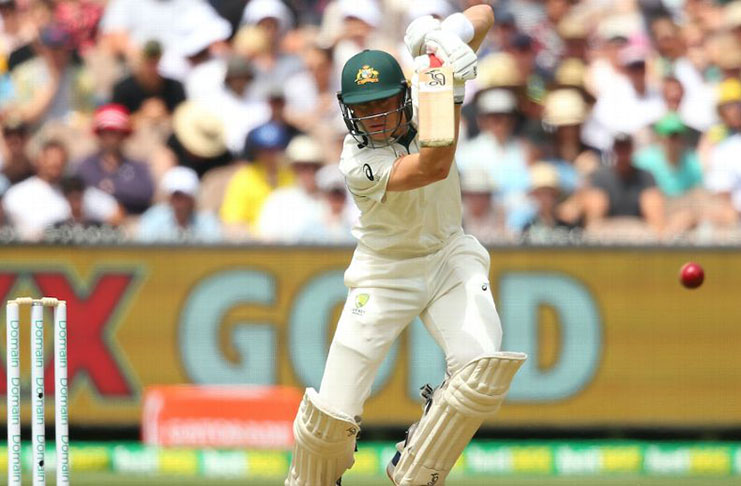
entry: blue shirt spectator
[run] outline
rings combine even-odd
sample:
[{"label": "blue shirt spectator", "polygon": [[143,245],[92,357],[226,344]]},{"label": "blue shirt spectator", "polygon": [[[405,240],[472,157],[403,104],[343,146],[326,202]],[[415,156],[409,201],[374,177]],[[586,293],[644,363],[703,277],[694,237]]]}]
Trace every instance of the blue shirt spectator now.
[{"label": "blue shirt spectator", "polygon": [[185,241],[196,242],[217,242],[222,240],[222,232],[220,222],[214,214],[195,210],[195,199],[198,193],[199,183],[197,173],[189,168],[178,166],[171,169],[164,175],[161,185],[163,190],[168,196],[168,202],[155,205],[144,213],[140,218],[137,239],[143,242],[181,242]]}]

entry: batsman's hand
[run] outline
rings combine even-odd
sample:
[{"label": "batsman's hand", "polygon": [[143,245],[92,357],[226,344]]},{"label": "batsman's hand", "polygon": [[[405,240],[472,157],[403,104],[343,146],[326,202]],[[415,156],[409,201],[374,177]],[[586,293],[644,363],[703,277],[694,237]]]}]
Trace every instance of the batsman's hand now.
[{"label": "batsman's hand", "polygon": [[441,22],[430,15],[427,15],[413,20],[408,26],[404,38],[404,42],[412,57],[416,57],[425,54],[425,38],[428,33],[440,29]]},{"label": "batsman's hand", "polygon": [[455,34],[451,32],[441,30],[437,30],[428,33],[425,37],[425,44],[428,50],[432,51],[436,55],[446,64],[452,67],[455,79],[465,81],[475,79],[477,74],[477,57],[475,52]]},{"label": "batsman's hand", "polygon": [[[430,56],[425,54],[420,56],[415,57],[414,62],[415,69],[411,81],[411,94],[413,107],[413,111],[415,117],[418,112],[418,81],[420,72],[430,67]],[[454,102],[457,104],[462,104],[465,96],[465,81],[454,78],[453,82]],[[415,125],[417,120],[415,118]]]}]

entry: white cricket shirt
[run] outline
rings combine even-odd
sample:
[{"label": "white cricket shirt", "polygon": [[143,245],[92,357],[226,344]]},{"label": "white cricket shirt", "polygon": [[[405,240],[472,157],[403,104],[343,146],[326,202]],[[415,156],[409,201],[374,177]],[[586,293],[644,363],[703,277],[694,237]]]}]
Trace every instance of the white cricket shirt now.
[{"label": "white cricket shirt", "polygon": [[409,144],[409,149],[399,142],[382,148],[358,147],[357,141],[350,135],[346,135],[340,162],[340,169],[344,175],[347,186],[361,212],[352,232],[357,241],[359,250],[391,257],[406,258],[430,254],[443,247],[451,237],[463,234],[461,226],[462,214],[459,176],[454,163],[446,179],[409,191],[386,191],[393,164],[400,156],[420,152],[416,134]]}]

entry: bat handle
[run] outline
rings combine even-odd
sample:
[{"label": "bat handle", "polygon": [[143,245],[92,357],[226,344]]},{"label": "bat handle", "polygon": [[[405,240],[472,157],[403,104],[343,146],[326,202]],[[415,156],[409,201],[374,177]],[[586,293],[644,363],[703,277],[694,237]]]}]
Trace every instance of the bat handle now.
[{"label": "bat handle", "polygon": [[430,67],[439,67],[443,64],[441,60],[435,55],[431,53],[429,55],[428,53],[429,59]]}]

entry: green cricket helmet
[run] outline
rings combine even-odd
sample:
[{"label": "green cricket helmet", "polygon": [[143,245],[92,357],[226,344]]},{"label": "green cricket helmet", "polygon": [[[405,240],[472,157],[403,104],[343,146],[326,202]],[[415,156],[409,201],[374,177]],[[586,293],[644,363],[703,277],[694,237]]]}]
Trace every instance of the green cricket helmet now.
[{"label": "green cricket helmet", "polygon": [[[401,127],[408,127],[412,119],[412,106],[410,89],[399,63],[388,53],[378,50],[365,50],[350,58],[343,67],[341,79],[341,91],[337,94],[344,121],[350,133],[361,146],[377,147],[390,145],[406,133]],[[395,110],[363,117],[356,116],[352,108],[356,105],[384,99],[401,94],[399,105]],[[398,112],[402,113],[396,126],[373,132],[363,129],[363,121],[372,118],[385,117]],[[373,140],[372,135],[387,134],[385,141]]]}]

